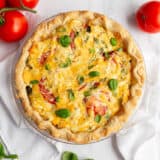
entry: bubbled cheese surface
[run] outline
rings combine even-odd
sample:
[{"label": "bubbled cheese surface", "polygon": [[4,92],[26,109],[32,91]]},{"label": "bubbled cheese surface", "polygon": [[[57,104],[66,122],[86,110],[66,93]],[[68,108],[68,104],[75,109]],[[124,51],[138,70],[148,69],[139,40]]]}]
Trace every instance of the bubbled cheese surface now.
[{"label": "bubbled cheese surface", "polygon": [[[33,43],[29,51],[29,55],[23,73],[23,78],[26,85],[32,87],[32,93],[28,95],[30,103],[33,109],[39,113],[46,121],[50,121],[56,128],[67,128],[74,132],[92,131],[99,127],[106,125],[108,120],[117,113],[128,100],[130,92],[129,88],[131,81],[131,66],[130,62],[131,58],[123,47],[122,41],[120,36],[114,33],[99,25],[92,25],[92,21],[90,21],[86,24],[84,24],[80,21],[76,20],[72,20],[64,25],[57,27],[49,37],[43,39],[37,43]],[[39,82],[43,79],[43,84],[45,88],[53,97],[60,99],[54,103],[50,103],[44,96],[40,90]],[[71,37],[71,33],[74,35],[71,39],[73,44],[66,47],[62,46],[59,40],[61,36],[67,35]],[[59,117],[54,112],[62,108],[69,110],[70,116],[66,118]],[[110,79],[115,79],[118,81],[118,85],[115,90],[111,90],[108,84]],[[72,90],[74,94],[74,99],[71,100],[68,95],[68,90]],[[99,72],[98,76],[92,77],[88,75],[93,71]],[[80,84],[77,77],[83,77],[83,82]],[[116,44],[112,44],[110,40],[114,38],[116,40]],[[46,53],[46,56],[43,63],[40,62],[42,58]],[[96,117],[98,114],[100,118],[97,122]],[[89,92],[89,95],[85,95],[85,92]],[[38,83],[31,83],[36,80]],[[98,112],[97,110],[93,107],[98,107]]]}]

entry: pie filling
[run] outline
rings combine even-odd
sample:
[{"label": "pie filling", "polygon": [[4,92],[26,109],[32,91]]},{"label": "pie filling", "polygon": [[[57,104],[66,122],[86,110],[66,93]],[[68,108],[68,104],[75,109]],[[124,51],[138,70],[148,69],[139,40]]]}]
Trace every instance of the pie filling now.
[{"label": "pie filling", "polygon": [[29,55],[23,73],[23,79],[26,86],[26,91],[29,98],[30,104],[35,111],[37,111],[44,120],[49,121],[57,128],[66,128],[75,133],[80,132],[89,132],[106,125],[107,121],[113,116],[119,112],[123,105],[127,102],[130,95],[131,73],[131,56],[125,51],[120,34],[111,32],[99,24],[95,25],[91,20],[84,24],[80,21],[76,20],[72,20],[61,26],[57,27],[48,37],[42,37],[40,41],[32,44],[31,48],[29,50]]}]

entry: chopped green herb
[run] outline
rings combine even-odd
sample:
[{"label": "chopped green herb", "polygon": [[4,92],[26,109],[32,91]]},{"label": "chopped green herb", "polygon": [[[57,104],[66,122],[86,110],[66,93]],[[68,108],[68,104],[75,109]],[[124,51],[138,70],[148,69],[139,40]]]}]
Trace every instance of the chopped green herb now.
[{"label": "chopped green herb", "polygon": [[38,84],[40,82],[37,80],[34,80],[30,81],[30,84],[35,85],[33,84]]},{"label": "chopped green herb", "polygon": [[94,67],[94,65],[90,65],[89,67],[88,65],[88,69],[90,69]]},{"label": "chopped green herb", "polygon": [[60,101],[60,97],[58,95],[56,98],[55,96],[55,101],[58,102]]},{"label": "chopped green herb", "polygon": [[99,50],[100,54],[104,52],[104,48],[100,48]]},{"label": "chopped green herb", "polygon": [[70,111],[67,109],[63,108],[63,109],[56,110],[55,113],[58,117],[65,118],[69,117],[70,115]]},{"label": "chopped green herb", "polygon": [[112,46],[116,46],[117,45],[117,41],[115,37],[114,39],[113,36],[110,40],[110,42]]},{"label": "chopped green herb", "polygon": [[71,59],[69,58],[67,58],[65,63],[62,63],[59,65],[61,68],[65,68],[71,65]]},{"label": "chopped green herb", "polygon": [[86,39],[85,37],[84,41],[86,44],[89,39],[89,36],[86,36]]},{"label": "chopped green herb", "polygon": [[98,44],[99,42],[98,38],[94,37],[94,42]]},{"label": "chopped green herb", "polygon": [[66,32],[66,28],[62,27],[60,27],[56,29],[58,30],[56,31],[61,32]]},{"label": "chopped green herb", "polygon": [[110,115],[108,112],[105,117],[106,117],[107,121],[108,119],[109,121]]},{"label": "chopped green herb", "polygon": [[78,158],[76,154],[72,152],[66,151],[64,152],[63,153],[61,159],[62,160],[78,160]]},{"label": "chopped green herb", "polygon": [[67,90],[68,92],[68,96],[69,100],[73,101],[75,98],[74,91],[73,93],[72,89]]},{"label": "chopped green herb", "polygon": [[101,120],[101,115],[96,115],[94,121],[95,119],[95,122],[99,123]]},{"label": "chopped green herb", "polygon": [[50,70],[50,65],[48,64],[46,64],[45,67],[46,70]]},{"label": "chopped green herb", "polygon": [[116,79],[110,79],[108,83],[108,85],[111,91],[112,90],[113,91],[117,89],[118,85],[118,80]]},{"label": "chopped green herb", "polygon": [[123,51],[123,48],[118,48],[117,51]]},{"label": "chopped green herb", "polygon": [[93,78],[94,77],[96,77],[100,75],[101,74],[97,71],[91,71],[91,73],[90,71],[88,75]]},{"label": "chopped green herb", "polygon": [[95,53],[95,49],[94,48],[90,48],[89,51],[89,53]]},{"label": "chopped green herb", "polygon": [[59,43],[64,47],[68,47],[69,46],[71,42],[71,38],[67,35],[63,35],[65,36],[61,36],[59,39]]},{"label": "chopped green herb", "polygon": [[106,57],[108,59],[110,56],[108,52],[104,52],[105,59]]},{"label": "chopped green herb", "polygon": [[89,90],[84,92],[84,96],[87,97],[91,95],[91,91]]},{"label": "chopped green herb", "polygon": [[84,81],[84,77],[83,76],[79,76],[77,77],[78,83],[78,84],[82,84]]}]

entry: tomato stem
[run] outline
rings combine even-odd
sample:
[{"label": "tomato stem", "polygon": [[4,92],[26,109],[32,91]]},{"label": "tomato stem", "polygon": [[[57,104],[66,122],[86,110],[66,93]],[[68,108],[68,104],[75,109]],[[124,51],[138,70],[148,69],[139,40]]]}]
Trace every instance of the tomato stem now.
[{"label": "tomato stem", "polygon": [[3,17],[0,16],[0,26],[3,25],[5,21]]},{"label": "tomato stem", "polygon": [[28,11],[32,13],[36,13],[36,11],[27,7],[23,5],[20,7],[8,8],[4,8],[0,9],[0,14],[4,12],[11,11],[20,10],[24,11]]}]

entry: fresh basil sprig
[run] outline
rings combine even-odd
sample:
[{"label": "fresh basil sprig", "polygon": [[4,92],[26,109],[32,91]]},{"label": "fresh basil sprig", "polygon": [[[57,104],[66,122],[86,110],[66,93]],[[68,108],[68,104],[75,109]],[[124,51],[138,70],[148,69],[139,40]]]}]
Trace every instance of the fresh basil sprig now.
[{"label": "fresh basil sprig", "polygon": [[8,156],[5,152],[3,145],[0,143],[0,159],[4,158],[13,159],[18,159],[18,155],[14,154],[9,154]]},{"label": "fresh basil sprig", "polygon": [[[69,151],[65,151],[62,153],[61,160],[79,160],[77,155],[74,153]],[[86,160],[93,160],[95,159],[86,158],[88,159],[83,159]]]}]

